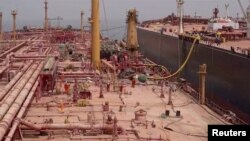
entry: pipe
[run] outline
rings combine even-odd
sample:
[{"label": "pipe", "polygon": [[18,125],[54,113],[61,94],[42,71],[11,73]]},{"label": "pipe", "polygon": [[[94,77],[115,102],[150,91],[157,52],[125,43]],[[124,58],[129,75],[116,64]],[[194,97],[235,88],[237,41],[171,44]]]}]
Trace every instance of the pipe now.
[{"label": "pipe", "polygon": [[2,101],[2,100],[10,90],[12,87],[13,89],[13,87],[16,83],[27,70],[30,66],[32,63],[33,62],[29,62],[28,64],[24,66],[22,70],[18,72],[12,80],[6,85],[5,86],[1,91],[0,94],[0,101]]},{"label": "pipe", "polygon": [[7,70],[8,66],[4,66],[0,71],[0,75],[1,74]]},{"label": "pipe", "polygon": [[114,71],[116,70],[115,66],[114,66],[111,64],[106,60],[104,60],[102,59],[101,61],[103,65],[105,65],[109,68]]},{"label": "pipe", "polygon": [[[60,77],[64,77],[66,79],[70,79],[68,80],[72,79],[76,79],[81,80],[79,79],[84,80],[89,80],[87,79],[83,79],[89,77],[90,77],[90,78],[95,76],[93,75],[65,75],[67,76],[63,75],[57,75]],[[60,82],[62,82],[61,80]]]},{"label": "pipe", "polygon": [[95,75],[95,73],[87,72],[58,72],[59,75],[66,75],[64,76],[71,75]]},{"label": "pipe", "polygon": [[[113,130],[113,125],[99,125],[101,124],[90,125],[77,123],[63,124],[58,123],[56,124],[34,124],[25,120],[21,119],[18,119],[21,123],[30,128],[34,130],[40,131],[41,130],[48,130],[65,129],[69,130],[80,129],[84,130],[93,129],[99,129],[103,130],[103,133],[110,134],[112,134]],[[118,126],[117,129],[120,134],[123,134],[125,132],[123,128],[120,126]]]},{"label": "pipe", "polygon": [[[25,112],[33,97],[37,88],[39,83],[38,84],[38,80],[33,87],[24,103],[19,112],[17,116],[17,118],[22,118]],[[11,128],[8,134],[5,138],[5,141],[12,141],[13,136],[17,128],[20,123],[20,120],[16,119],[13,123]]]},{"label": "pipe", "polygon": [[33,41],[34,40],[38,38],[36,37],[31,37],[30,39],[26,40],[23,42],[19,44],[14,47],[13,47],[1,54],[0,53],[0,58],[5,57],[7,56],[5,55],[11,54],[9,53],[14,52],[19,49],[25,45],[29,42]]},{"label": "pipe", "polygon": [[34,57],[36,58],[14,58],[11,60],[16,61],[24,61],[28,60],[37,61],[42,61],[46,58],[38,58]]},{"label": "pipe", "polygon": [[30,91],[36,82],[40,72],[43,66],[43,63],[40,63],[36,70],[32,75],[28,82],[27,82],[25,86],[20,93],[17,94],[18,96],[15,101],[11,106],[8,111],[4,116],[1,122],[0,123],[0,139],[1,141],[8,130],[12,122],[22,105]]},{"label": "pipe", "polygon": [[31,58],[39,58],[44,59],[48,57],[58,57],[58,55],[16,55],[15,53],[14,58],[26,58],[24,59],[28,58],[26,59]]},{"label": "pipe", "polygon": [[23,42],[18,45],[14,47],[13,47],[7,51],[6,51],[0,55],[0,58],[5,57],[6,57],[6,55],[17,50],[23,46],[24,46],[26,42]]},{"label": "pipe", "polygon": [[33,73],[34,73],[38,66],[39,65],[35,64],[33,65],[32,65],[30,69],[25,73],[27,74],[24,74],[17,84],[15,88],[13,88],[13,89],[8,96],[3,103],[0,108],[0,119],[2,119],[5,115],[8,110],[15,100],[20,92],[26,84],[30,78]]},{"label": "pipe", "polygon": [[20,122],[26,126],[27,126],[34,130],[41,131],[39,130],[54,129],[67,129],[71,130],[76,129],[89,129],[93,128],[98,129],[102,129],[103,127],[103,126],[98,124],[96,125],[89,125],[76,123],[66,124],[34,124],[25,120],[21,119],[19,119]]},{"label": "pipe", "polygon": [[56,61],[55,58],[51,57],[50,57],[45,64],[43,68],[44,71],[50,71],[53,67]]}]

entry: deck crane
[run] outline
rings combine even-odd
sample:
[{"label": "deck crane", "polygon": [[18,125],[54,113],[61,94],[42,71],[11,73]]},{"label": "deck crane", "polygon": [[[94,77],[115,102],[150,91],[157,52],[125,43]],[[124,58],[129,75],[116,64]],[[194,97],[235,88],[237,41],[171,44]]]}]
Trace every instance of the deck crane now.
[{"label": "deck crane", "polygon": [[239,4],[245,19],[247,19],[247,15],[245,11],[241,2],[241,0],[238,0],[238,2]]},{"label": "deck crane", "polygon": [[64,19],[63,18],[59,16],[58,16],[54,18],[48,18],[49,21],[54,20],[58,21],[57,22],[57,26],[59,29],[60,25],[60,21]]}]

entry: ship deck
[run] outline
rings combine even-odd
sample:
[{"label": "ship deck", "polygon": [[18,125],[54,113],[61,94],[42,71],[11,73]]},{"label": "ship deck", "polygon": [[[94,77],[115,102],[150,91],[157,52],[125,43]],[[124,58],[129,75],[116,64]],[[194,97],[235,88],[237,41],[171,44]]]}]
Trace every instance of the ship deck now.
[{"label": "ship deck", "polygon": [[[175,83],[170,83],[172,88],[177,88],[171,95],[173,104],[168,106],[170,85],[166,85],[162,88],[157,81],[148,80],[146,84],[137,80],[135,87],[132,87],[131,80],[114,78],[110,86],[110,92],[106,88],[108,83],[111,79],[110,73],[99,73],[92,68],[90,64],[90,34],[85,32],[84,40],[80,40],[80,32],[74,31],[74,42],[68,44],[74,46],[73,51],[83,53],[83,58],[77,61],[72,61],[73,57],[61,50],[63,41],[57,41],[61,38],[49,38],[44,34],[33,35],[35,38],[14,51],[10,59],[12,63],[5,68],[9,61],[4,58],[0,70],[4,70],[1,76],[1,88],[5,88],[1,92],[8,89],[4,97],[1,101],[1,106],[11,99],[12,103],[10,108],[16,111],[7,110],[3,117],[1,124],[9,127],[6,131],[3,125],[0,129],[2,135],[6,141],[13,139],[15,140],[30,141],[34,140],[41,141],[47,140],[56,141],[83,140],[143,140],[181,141],[185,140],[194,141],[207,141],[207,126],[211,124],[228,124],[225,120],[205,106],[198,104],[189,94],[178,88]],[[83,88],[89,92],[92,96],[83,98],[79,97],[74,102],[74,96],[79,95]],[[57,61],[53,63],[48,61],[48,57],[58,57]],[[6,46],[8,51],[19,46]],[[55,88],[48,90],[52,86],[50,82],[55,82]],[[12,99],[14,95],[14,93],[19,94],[17,99]],[[23,76],[15,80],[20,71]],[[162,91],[165,98],[160,97]],[[100,98],[101,91],[104,97]],[[122,91],[119,90],[122,85],[123,87]],[[7,74],[11,72],[10,78]],[[11,87],[7,87],[7,85],[14,85]],[[165,113],[169,110],[169,115]],[[5,109],[4,105],[1,110]],[[13,80],[14,84],[10,84]],[[4,123],[11,123],[7,125]],[[52,77],[52,79],[47,78]]]},{"label": "ship deck", "polygon": [[[231,51],[231,47],[233,47],[235,49],[234,51],[240,54],[247,55],[248,52],[247,52],[250,48],[250,40],[248,40],[244,38],[238,38],[234,40],[229,40],[218,45],[219,44],[213,43],[209,43],[205,41],[200,41],[200,43],[219,48]],[[148,25],[146,26],[148,27],[138,27],[150,31],[161,33],[161,29],[163,28],[167,30],[162,33],[165,35],[170,35],[168,36],[178,37],[178,30],[179,26],[177,25],[168,24],[156,23],[152,23]],[[184,25],[184,32],[188,32],[190,33],[194,31],[203,31],[203,28],[207,29],[207,25],[206,24],[186,23]],[[243,31],[239,30],[236,30],[233,33],[237,34]],[[169,31],[169,29],[172,29],[172,32]],[[228,33],[227,33],[225,34],[230,34]]]},{"label": "ship deck", "polygon": [[[123,134],[115,138],[118,140],[134,140],[152,138],[152,140],[157,139],[176,141],[181,141],[185,140],[194,141],[203,141],[207,140],[207,125],[212,124],[225,124],[221,118],[215,113],[211,111],[207,108],[198,104],[187,94],[179,90],[173,93],[172,96],[173,106],[167,104],[168,102],[168,87],[164,87],[165,98],[160,98],[160,91],[161,87],[156,85],[152,82],[148,82],[151,84],[139,84],[134,88],[131,87],[130,81],[124,80],[125,88],[125,92],[121,94],[115,90],[111,90],[111,92],[104,91],[104,98],[99,98],[99,87],[91,84],[90,90],[93,94],[92,100],[87,100],[88,105],[85,107],[80,107],[76,104],[70,103],[72,96],[63,93],[47,97],[43,97],[37,102],[33,100],[24,119],[30,122],[38,124],[44,124],[45,119],[52,119],[56,124],[65,124],[65,120],[68,119],[68,124],[77,124],[92,125],[88,121],[88,114],[91,112],[93,116],[93,123],[96,124],[105,125],[105,116],[110,113],[111,115],[116,117],[118,121],[118,125],[125,129],[127,131]],[[49,139],[55,141],[63,140],[65,141],[77,139],[88,140],[99,140],[106,139],[110,140],[114,137],[107,135],[85,136],[81,134],[75,135],[71,131],[70,133],[61,131],[57,133],[54,130]],[[147,111],[146,121],[142,120],[141,119],[142,125],[136,125],[133,121],[135,118],[135,112],[141,109]],[[46,136],[38,136],[31,139],[27,137],[30,131],[23,129],[24,141],[35,140],[45,140],[49,138]],[[56,104],[52,102],[56,100],[58,104],[61,101],[66,102],[64,112],[60,111],[60,107]],[[102,106],[105,102],[109,102],[109,112],[104,112]],[[165,111],[167,110],[171,111],[169,116],[165,116]],[[180,117],[176,117],[176,111],[180,111],[181,113]],[[46,104],[51,102],[51,106],[48,111]],[[151,126],[152,122],[155,122],[156,127]],[[139,138],[133,133],[137,132]],[[119,106],[123,107],[121,112]],[[163,129],[167,127],[172,130]],[[151,91],[154,87],[155,92]]]}]

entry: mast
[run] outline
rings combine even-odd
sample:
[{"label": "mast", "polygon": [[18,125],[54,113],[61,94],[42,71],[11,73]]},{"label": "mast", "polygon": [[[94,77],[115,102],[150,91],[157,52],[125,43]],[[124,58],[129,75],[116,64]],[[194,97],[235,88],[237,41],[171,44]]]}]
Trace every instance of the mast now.
[{"label": "mast", "polygon": [[2,12],[0,12],[0,40],[1,42],[3,38],[2,31]]},{"label": "mast", "polygon": [[94,68],[99,70],[100,66],[100,22],[99,5],[99,0],[92,0],[92,20],[91,22],[92,26],[91,31],[92,29],[92,40],[91,44],[92,54],[91,59],[92,57],[92,64]]},{"label": "mast", "polygon": [[183,8],[184,0],[177,0],[177,7],[178,13],[177,13],[179,17],[179,34],[183,34],[184,31],[183,26]]},{"label": "mast", "polygon": [[47,0],[45,0],[44,5],[45,3],[45,16],[44,21],[45,19],[44,24],[44,29],[46,33],[48,30],[48,12],[47,14],[48,8],[48,4]]},{"label": "mast", "polygon": [[83,41],[83,29],[84,31],[83,26],[83,17],[84,13],[85,12],[81,11],[81,29],[80,27],[81,31],[81,38]]},{"label": "mast", "polygon": [[12,10],[11,13],[13,17],[13,39],[15,43],[16,40],[16,19],[17,11],[16,10]]},{"label": "mast", "polygon": [[127,22],[128,26],[127,33],[127,46],[128,48],[131,52],[131,57],[135,59],[135,58],[137,54],[138,47],[139,45],[138,46],[137,31],[136,26],[138,22],[137,19],[136,9],[132,9],[128,11]]}]

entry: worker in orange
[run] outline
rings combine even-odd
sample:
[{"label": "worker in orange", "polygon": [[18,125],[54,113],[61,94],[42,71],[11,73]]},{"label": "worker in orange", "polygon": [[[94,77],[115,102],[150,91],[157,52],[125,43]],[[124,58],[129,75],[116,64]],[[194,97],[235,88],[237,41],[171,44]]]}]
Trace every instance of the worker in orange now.
[{"label": "worker in orange", "polygon": [[60,87],[63,87],[64,77],[64,75],[61,75],[60,79],[61,79]]},{"label": "worker in orange", "polygon": [[63,100],[60,100],[59,109],[60,112],[63,113],[64,113],[64,105]]},{"label": "worker in orange", "polygon": [[111,91],[110,90],[110,82],[108,82],[107,85],[107,92]]},{"label": "worker in orange", "polygon": [[121,95],[123,91],[123,89],[124,85],[123,87],[123,80],[120,85],[120,90],[119,88]]},{"label": "worker in orange", "polygon": [[70,94],[69,93],[70,84],[66,83],[64,85],[64,89],[66,94]]},{"label": "worker in orange", "polygon": [[132,85],[132,88],[135,88],[136,81],[134,77],[133,77],[131,81]]}]

